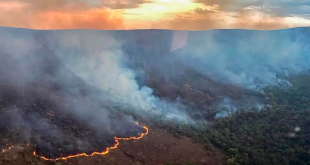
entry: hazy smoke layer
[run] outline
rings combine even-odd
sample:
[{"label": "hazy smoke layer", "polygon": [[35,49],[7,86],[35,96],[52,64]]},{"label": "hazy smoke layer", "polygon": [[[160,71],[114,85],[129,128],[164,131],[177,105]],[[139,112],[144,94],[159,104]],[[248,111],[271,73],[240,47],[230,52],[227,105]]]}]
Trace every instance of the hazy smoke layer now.
[{"label": "hazy smoke layer", "polygon": [[260,89],[266,85],[287,84],[281,77],[300,72],[309,69],[310,55],[309,40],[305,37],[309,35],[309,29],[305,28],[301,28],[299,29],[291,29],[275,31],[257,31],[235,30],[220,30],[197,32],[189,32],[187,44],[185,47],[176,51],[176,55],[192,66],[202,71],[213,79],[222,82],[239,84],[248,88],[255,89]]},{"label": "hazy smoke layer", "polygon": [[[2,132],[9,131],[16,129],[20,134],[23,140],[34,143],[39,154],[55,157],[67,155],[82,152],[102,151],[107,147],[113,145],[115,136],[121,137],[136,136],[144,130],[135,124],[131,116],[125,115],[120,110],[113,107],[123,103],[131,107],[130,101],[119,102],[119,99],[115,99],[116,94],[106,94],[105,91],[91,86],[86,83],[67,68],[60,59],[55,56],[56,50],[60,49],[61,43],[56,43],[53,37],[46,32],[3,28],[0,32],[1,36],[0,43],[0,58],[2,63],[0,67],[0,99],[1,103],[0,116],[7,116],[5,122],[0,123]],[[92,58],[85,49],[80,55],[87,56],[90,60]],[[89,66],[95,65],[91,61],[84,60],[83,63]],[[118,94],[122,95],[121,91],[127,89],[121,86]],[[114,60],[102,64],[107,65]],[[108,85],[109,76],[105,81]],[[51,44],[58,47],[51,48]],[[87,72],[89,74],[100,74],[96,73]],[[115,72],[110,72],[112,77]],[[96,83],[100,81],[92,79]],[[109,68],[113,70],[117,68]]]},{"label": "hazy smoke layer", "polygon": [[0,96],[3,106],[1,114],[11,114],[12,109],[17,112],[9,117],[7,124],[22,130],[24,140],[34,142],[37,146],[38,153],[45,155],[52,153],[52,157],[71,154],[75,151],[91,152],[95,150],[99,151],[115,142],[112,137],[132,136],[142,131],[140,127],[135,126],[132,116],[124,115],[123,111],[131,111],[143,117],[153,119],[160,117],[170,121],[193,122],[186,114],[182,105],[177,103],[170,103],[153,96],[153,90],[145,86],[139,86],[136,81],[136,75],[134,71],[127,67],[127,60],[121,50],[121,42],[113,37],[113,32],[76,30],[70,31],[36,31],[21,29],[1,28],[0,32],[1,36],[0,43],[1,50],[0,55],[2,62],[0,69],[1,79],[1,91]]},{"label": "hazy smoke layer", "polygon": [[[181,46],[186,46],[171,52],[171,47],[173,40],[172,31],[131,31],[127,32],[76,30],[60,31],[39,31],[5,28],[0,28],[0,55],[1,59],[0,74],[0,89],[1,113],[12,118],[11,122],[14,126],[26,128],[27,139],[41,145],[41,150],[48,149],[57,152],[53,146],[64,146],[62,154],[69,152],[73,146],[86,146],[77,150],[89,151],[94,148],[100,151],[100,146],[108,146],[113,140],[113,136],[127,136],[136,134],[142,130],[134,126],[134,119],[129,115],[124,115],[123,111],[129,111],[146,118],[154,119],[162,118],[166,120],[188,123],[194,123],[184,110],[192,104],[196,104],[195,109],[199,109],[197,113],[204,115],[211,103],[219,100],[220,109],[226,109],[227,113],[217,113],[218,117],[226,116],[241,107],[249,106],[234,100],[242,98],[244,90],[238,87],[223,84],[234,84],[251,89],[260,90],[267,85],[286,85],[285,76],[307,70],[310,66],[308,29],[304,28],[279,31],[252,31],[236,30],[191,32],[185,37],[178,38],[188,41],[180,41]],[[183,97],[182,104],[176,101],[172,103],[153,95],[153,90],[161,90],[162,96],[171,100]],[[259,109],[262,105],[253,97],[247,102]],[[149,79],[156,83],[154,89],[146,86]],[[83,132],[84,136],[76,140],[76,132]],[[57,141],[52,142],[45,139],[53,139],[55,134],[59,135]],[[65,139],[72,139],[68,145],[62,145],[69,142]],[[69,132],[63,127],[68,124]],[[137,80],[138,73],[140,77],[139,84]],[[39,135],[51,135],[46,138]],[[220,98],[227,98],[220,103]],[[9,111],[16,111],[15,116]],[[17,123],[26,123],[21,126]],[[53,119],[47,120],[51,115]],[[6,127],[0,124],[0,128]]]},{"label": "hazy smoke layer", "polygon": [[233,100],[229,98],[223,98],[223,99],[219,101],[220,102],[214,104],[214,108],[215,108],[217,112],[215,116],[215,118],[221,118],[223,117],[230,116],[236,112],[241,109],[246,110],[252,110],[259,111],[266,107],[265,106],[264,104],[260,103],[260,101],[255,98],[246,98],[240,101],[236,100]]},{"label": "hazy smoke layer", "polygon": [[128,67],[126,58],[121,50],[122,41],[115,38],[114,32],[92,31],[79,31],[70,31],[54,32],[53,36],[58,44],[54,49],[58,57],[75,73],[88,83],[105,91],[109,98],[108,99],[112,105],[131,110],[144,116],[163,115],[168,119],[172,119],[176,121],[190,122],[189,117],[183,112],[179,110],[184,108],[176,103],[165,102],[154,96],[151,88],[144,86],[139,86],[136,81],[136,73]]}]

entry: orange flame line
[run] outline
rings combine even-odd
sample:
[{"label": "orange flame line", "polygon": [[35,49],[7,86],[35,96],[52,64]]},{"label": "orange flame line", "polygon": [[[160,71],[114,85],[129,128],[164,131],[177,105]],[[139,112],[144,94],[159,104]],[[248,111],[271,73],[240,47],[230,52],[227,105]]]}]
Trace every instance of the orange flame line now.
[{"label": "orange flame line", "polygon": [[[146,135],[147,135],[149,131],[148,127],[144,126],[142,126],[145,130],[146,131],[145,133],[141,133],[139,137],[132,137],[126,138],[114,137],[115,141],[115,144],[113,146],[106,148],[106,150],[102,152],[94,152],[90,154],[82,153],[74,155],[70,155],[65,157],[61,157],[52,159],[42,156],[37,155],[35,151],[34,150],[33,155],[38,157],[44,160],[51,161],[66,160],[72,158],[80,157],[83,156],[90,157],[96,155],[103,155],[108,154],[110,150],[115,149],[117,148],[119,144],[119,140],[136,140],[140,139]],[[135,123],[138,125],[140,125],[137,122]]]}]

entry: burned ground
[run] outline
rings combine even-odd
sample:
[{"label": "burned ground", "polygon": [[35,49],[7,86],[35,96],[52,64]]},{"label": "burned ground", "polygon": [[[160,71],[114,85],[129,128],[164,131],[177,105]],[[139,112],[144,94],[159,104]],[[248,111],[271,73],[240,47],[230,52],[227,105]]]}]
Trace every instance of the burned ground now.
[{"label": "burned ground", "polygon": [[[7,63],[7,65],[1,65],[0,97],[1,137],[0,148],[5,148],[15,143],[29,143],[34,146],[37,154],[50,158],[54,158],[83,153],[90,154],[95,151],[102,152],[108,147],[112,146],[116,143],[114,137],[125,137],[138,136],[145,131],[142,127],[138,126],[126,116],[116,109],[108,106],[103,101],[99,101],[96,88],[89,86],[67,68],[43,45],[42,47],[33,54],[27,55],[27,58],[35,58],[35,61],[31,61],[25,64],[12,56],[2,53],[0,56],[2,62]],[[90,110],[99,108],[105,111],[105,118],[108,118],[107,125],[95,125],[98,123],[92,122],[94,114],[87,116],[87,112],[91,112]],[[73,113],[72,109],[77,108],[76,104],[85,110],[85,114]],[[61,77],[56,73],[62,73]],[[34,75],[31,79],[28,78]]]},{"label": "burned ground", "polygon": [[[141,127],[136,125],[130,112],[117,106],[109,100],[109,93],[98,88],[89,85],[66,66],[54,53],[47,43],[55,41],[40,31],[33,34],[37,48],[24,55],[22,59],[15,57],[7,52],[0,52],[1,61],[5,64],[0,66],[1,79],[0,84],[0,118],[1,139],[0,148],[4,148],[16,144],[31,144],[31,147],[26,147],[25,151],[13,156],[12,159],[2,159],[5,164],[13,164],[19,161],[25,164],[34,162],[38,164],[47,163],[31,155],[33,150],[38,154],[50,158],[55,158],[84,152],[89,154],[95,151],[103,151],[108,147],[114,145],[115,141],[114,136],[121,137],[137,136],[146,131]],[[126,65],[135,71],[139,87],[144,86],[150,87],[153,91],[155,96],[160,99],[179,103],[185,106],[190,117],[196,120],[213,120],[216,112],[211,106],[226,97],[235,100],[241,100],[249,96],[262,99],[262,95],[242,88],[238,86],[215,82],[202,73],[178,60],[173,52],[170,52],[170,45],[165,43],[170,41],[165,39],[172,33],[167,31],[150,33],[128,32],[133,37],[139,39],[122,42],[122,51],[127,59]],[[71,164],[88,164],[88,161],[99,161],[93,164],[101,164],[105,162],[111,162],[115,164],[133,164],[137,162],[144,164],[156,164],[174,162],[186,163],[191,162],[203,164],[220,164],[222,157],[219,161],[214,154],[223,155],[214,151],[208,153],[201,144],[193,144],[189,138],[178,139],[170,134],[176,132],[182,135],[182,127],[174,125],[173,121],[166,121],[152,127],[150,137],[137,142],[125,142],[123,147],[112,152],[110,157],[78,158],[64,163]],[[149,36],[144,34],[156,35],[159,40],[154,40]],[[169,133],[157,127],[166,129],[177,128]],[[146,119],[145,124],[152,125],[152,121]],[[140,118],[135,116],[135,120]]]},{"label": "burned ground", "polygon": [[3,165],[13,165],[17,164],[22,165],[34,164],[41,165],[49,164],[62,165],[100,165],[104,164],[117,165],[183,165],[191,164],[204,165],[218,165],[225,162],[225,156],[221,151],[217,150],[212,152],[208,151],[199,143],[194,143],[189,137],[182,137],[178,138],[164,130],[151,126],[150,131],[148,135],[139,140],[125,141],[120,141],[120,147],[114,150],[111,150],[109,154],[105,155],[96,155],[92,157],[82,157],[70,159],[63,161],[59,161],[53,162],[40,159],[32,155],[32,150],[30,147],[26,148],[14,147],[11,151],[0,154],[0,163]]}]

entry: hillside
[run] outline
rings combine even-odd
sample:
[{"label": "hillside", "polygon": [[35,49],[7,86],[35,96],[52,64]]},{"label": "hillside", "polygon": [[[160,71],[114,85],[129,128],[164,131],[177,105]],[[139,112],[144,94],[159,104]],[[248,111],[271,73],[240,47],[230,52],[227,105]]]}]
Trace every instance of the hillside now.
[{"label": "hillside", "polygon": [[[170,163],[221,164],[261,164],[308,162],[308,157],[304,151],[308,148],[306,141],[297,143],[283,136],[288,132],[283,132],[282,126],[286,119],[290,126],[297,122],[295,116],[301,117],[298,125],[303,127],[307,124],[308,86],[308,76],[298,77],[300,74],[308,71],[310,62],[308,40],[306,36],[309,32],[309,28],[299,28],[275,31],[221,30],[189,32],[184,46],[171,52],[175,32],[166,30],[102,31],[90,30],[39,31],[23,29],[6,28],[2,27],[0,31],[0,59],[2,63],[0,67],[0,149],[15,146],[12,150],[0,154],[0,163],[5,164],[28,163],[45,164],[51,163],[32,155],[34,150],[38,155],[51,159],[84,153],[88,155],[94,152],[102,152],[111,147],[109,154],[102,156],[72,158],[65,161],[51,162],[55,164],[100,164],[104,163],[119,164],[166,164]],[[279,160],[281,156],[295,154],[293,159]],[[269,135],[255,136],[269,130],[275,131]],[[302,151],[297,151],[295,144],[304,145]],[[289,142],[288,147],[278,150],[285,142]],[[128,139],[117,141],[115,137]],[[286,125],[288,131],[294,128]],[[145,136],[147,132],[146,126],[151,131]],[[308,128],[301,132],[307,134]],[[120,142],[119,148],[113,147]],[[146,125],[144,128],[136,122]],[[131,138],[140,140],[127,141]],[[296,108],[302,112],[295,112]]]}]

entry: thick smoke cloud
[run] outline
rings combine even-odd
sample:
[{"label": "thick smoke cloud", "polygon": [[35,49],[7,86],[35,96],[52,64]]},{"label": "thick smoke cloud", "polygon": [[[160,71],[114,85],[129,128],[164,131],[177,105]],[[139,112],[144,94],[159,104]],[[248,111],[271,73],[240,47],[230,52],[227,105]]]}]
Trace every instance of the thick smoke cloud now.
[{"label": "thick smoke cloud", "polygon": [[309,69],[310,56],[308,40],[304,37],[308,35],[308,29],[287,29],[289,30],[277,31],[250,31],[234,30],[220,31],[220,30],[200,32],[189,32],[187,44],[185,47],[176,51],[176,55],[186,63],[187,63],[199,70],[202,71],[211,78],[217,81],[221,82],[237,84],[252,89],[261,89],[267,85],[288,85],[288,84],[283,77],[301,72]]},{"label": "thick smoke cloud", "polygon": [[115,115],[121,112],[111,106],[110,102],[114,99],[109,97],[99,90],[88,85],[72,72],[55,56],[55,52],[47,45],[52,41],[47,39],[44,33],[36,31],[1,28],[2,37],[0,42],[1,50],[0,55],[2,63],[0,70],[1,77],[0,86],[0,97],[1,103],[0,116],[7,116],[6,121],[1,123],[2,130],[7,131],[17,129],[20,133],[19,138],[26,142],[34,144],[39,154],[47,155],[48,153],[52,153],[52,157],[71,154],[78,152],[102,151],[107,147],[113,145],[114,141],[114,136],[122,137],[135,136],[144,129],[136,125],[135,122],[131,116],[121,114]]},{"label": "thick smoke cloud", "polygon": [[184,113],[178,110],[178,108],[184,109],[176,103],[169,103],[159,99],[153,95],[153,91],[151,88],[144,86],[139,86],[136,80],[136,72],[127,66],[128,60],[121,50],[121,40],[115,38],[113,33],[97,31],[71,31],[73,32],[64,31],[62,32],[57,32],[53,34],[56,39],[56,42],[63,46],[55,47],[57,56],[75,73],[88,83],[95,86],[104,91],[109,95],[109,99],[115,106],[119,106],[128,109],[130,109],[142,115],[159,115],[166,114],[166,117],[172,119],[184,122],[191,122],[189,117]]},{"label": "thick smoke cloud", "polygon": [[[172,31],[140,31],[126,32],[77,30],[69,31],[35,31],[22,29],[0,28],[0,55],[2,62],[0,69],[1,79],[0,83],[1,93],[1,115],[8,116],[13,119],[9,122],[15,127],[24,128],[25,139],[40,145],[39,149],[43,150],[47,148],[54,152],[53,146],[64,146],[62,155],[72,150],[72,146],[79,146],[78,150],[88,152],[93,149],[99,150],[113,142],[113,136],[123,136],[134,135],[141,131],[140,127],[135,126],[133,116],[125,115],[124,111],[137,114],[145,119],[159,119],[187,123],[194,123],[186,113],[187,108],[191,107],[207,109],[211,102],[219,101],[214,104],[228,109],[227,113],[217,113],[217,117],[222,117],[245,105],[241,102],[237,102],[236,98],[242,98],[243,87],[250,89],[259,90],[268,85],[290,85],[284,77],[308,70],[310,61],[308,41],[306,37],[309,33],[306,28],[263,32],[264,31],[221,30],[197,32],[190,32],[179,39],[188,41],[179,42],[180,46],[172,44],[173,38]],[[254,97],[247,102],[259,109],[264,106]],[[76,139],[77,132],[82,132],[86,135]],[[181,102],[176,101],[180,95],[186,99]],[[147,86],[152,84],[149,80],[156,84],[154,89]],[[68,125],[70,131],[63,129],[63,125]],[[58,140],[53,142],[45,139],[55,139],[56,134]],[[206,115],[203,111],[198,111],[198,115]],[[67,145],[61,145],[68,142],[68,138],[72,142]],[[217,98],[224,98],[221,103]],[[5,128],[1,122],[0,129]],[[76,132],[75,127],[82,129]],[[157,89],[158,95],[154,95]],[[159,88],[164,91],[158,92]]]},{"label": "thick smoke cloud", "polygon": [[[10,115],[9,125],[16,127],[24,134],[23,140],[30,141],[37,145],[38,153],[45,155],[49,152],[53,153],[57,156],[72,154],[73,150],[82,152],[100,151],[114,143],[113,136],[122,137],[132,136],[144,130],[135,125],[135,121],[131,115],[126,115],[126,111],[137,114],[146,119],[154,119],[161,117],[165,120],[181,122],[192,122],[185,112],[181,111],[184,107],[175,103],[170,103],[153,96],[152,89],[144,86],[139,86],[136,81],[136,73],[126,66],[126,59],[121,50],[121,43],[113,36],[113,32],[79,30],[75,31],[36,31],[21,29],[1,28],[2,37],[0,41],[1,52],[0,56],[3,63],[0,68],[1,77],[0,86],[1,90],[0,99],[4,107],[1,110],[1,114],[10,114],[11,109],[16,109],[15,115]],[[58,151],[57,146],[62,150]]]}]

